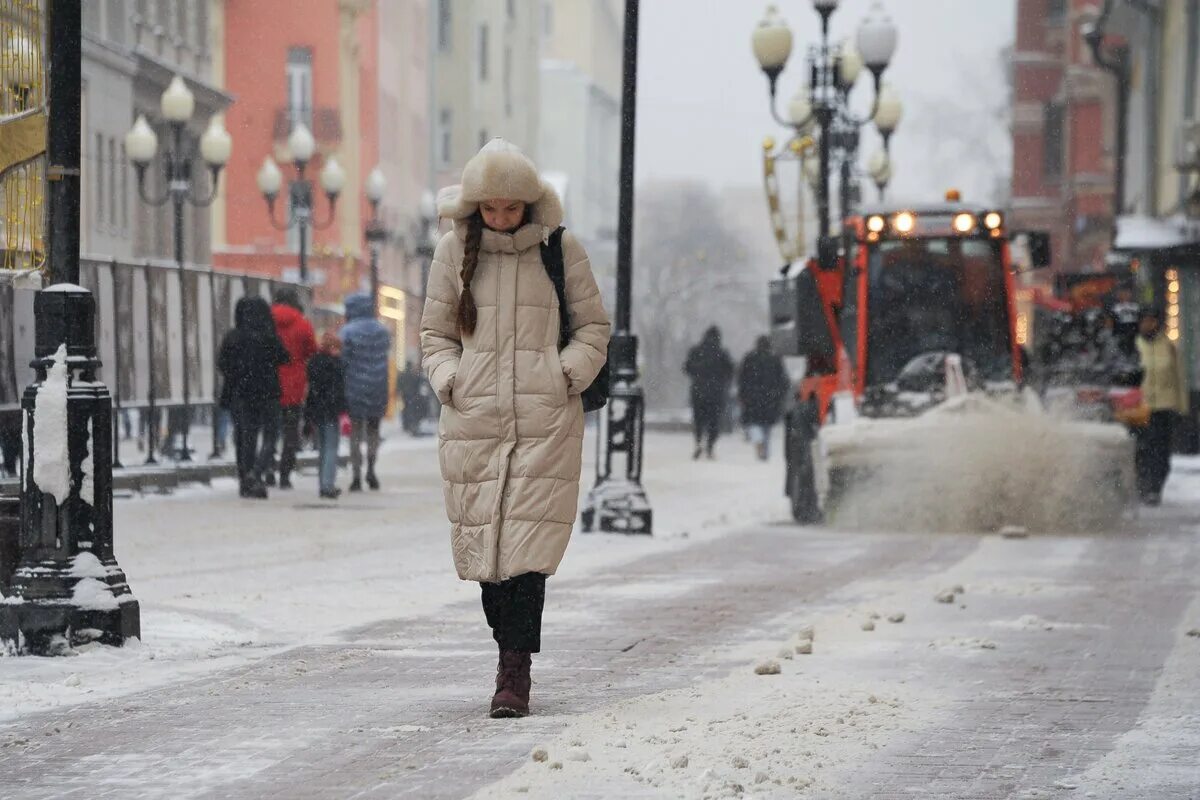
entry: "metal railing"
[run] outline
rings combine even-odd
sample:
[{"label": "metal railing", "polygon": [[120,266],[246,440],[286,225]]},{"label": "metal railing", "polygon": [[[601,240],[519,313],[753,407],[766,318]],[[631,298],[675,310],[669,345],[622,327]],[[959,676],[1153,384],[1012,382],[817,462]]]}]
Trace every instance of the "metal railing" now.
[{"label": "metal railing", "polygon": [[[136,410],[152,421],[148,445],[152,447],[161,411],[182,408],[185,370],[188,377],[190,406],[200,414],[210,416],[221,386],[215,358],[223,338],[233,326],[235,304],[241,297],[258,295],[269,301],[277,289],[287,286],[297,289],[306,302],[309,298],[309,288],[259,275],[223,272],[197,266],[185,268],[182,279],[175,263],[155,260],[129,262],[84,257],[80,264],[80,284],[92,292],[96,302],[96,338],[102,366],[97,377],[108,386],[113,399],[114,421],[126,411]],[[13,287],[12,283],[0,282],[0,414],[19,411],[22,392],[33,380],[33,305],[34,289]],[[189,328],[183,331],[181,297],[187,296]],[[182,336],[188,335],[188,362],[184,364]],[[181,292],[181,280],[186,282],[186,292]]]}]

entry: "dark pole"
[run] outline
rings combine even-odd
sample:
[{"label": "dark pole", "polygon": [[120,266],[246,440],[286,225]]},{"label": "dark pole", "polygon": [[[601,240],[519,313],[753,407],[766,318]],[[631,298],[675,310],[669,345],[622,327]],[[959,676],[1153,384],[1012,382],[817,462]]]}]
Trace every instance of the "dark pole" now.
[{"label": "dark pole", "polygon": [[79,283],[80,218],[79,214],[81,142],[80,125],[81,95],[81,0],[55,0],[49,4],[47,41],[50,46],[49,85],[49,115],[47,135],[48,169],[47,215],[49,220],[47,270],[50,284]]},{"label": "dark pole", "polygon": [[297,161],[296,165],[298,177],[291,187],[291,195],[293,199],[294,217],[299,230],[299,247],[298,252],[300,284],[308,286],[307,255],[307,242],[308,228],[311,212],[311,192],[309,183],[305,178],[305,162]]},{"label": "dark pole", "polygon": [[183,123],[175,122],[171,126],[173,134],[174,150],[168,157],[168,173],[173,211],[174,233],[174,254],[180,288],[181,314],[182,373],[183,413],[181,434],[182,438],[181,448],[177,456],[178,460],[186,462],[191,460],[188,438],[191,417],[190,400],[189,333],[188,298],[186,274],[184,262],[184,207],[189,186],[189,166],[183,152]]},{"label": "dark pole", "polygon": [[[631,328],[634,195],[634,164],[636,121],[639,1],[625,0],[624,36],[617,262],[617,294],[614,329],[608,353],[612,376],[610,399],[602,414],[604,451],[598,460],[596,483],[585,501],[581,516],[583,529],[642,534],[652,534],[652,509],[641,485],[642,449],[644,434],[644,394],[638,379],[637,357],[638,341]],[[625,455],[625,475],[613,478],[612,471],[613,454]]]},{"label": "dark pole", "polygon": [[386,237],[386,231],[378,216],[378,201],[371,201],[371,217],[366,226],[365,237],[368,244],[370,264],[370,289],[373,305],[377,314],[380,306],[379,291],[379,250]]},{"label": "dark pole", "polygon": [[1130,85],[1129,51],[1127,47],[1121,47],[1117,59],[1120,69],[1116,72],[1117,80],[1117,120],[1113,212],[1115,233],[1116,220],[1124,213],[1124,207],[1128,145],[1128,113]]},{"label": "dark pole", "polygon": [[634,197],[634,165],[635,149],[639,4],[638,0],[626,0],[625,7],[624,30],[621,143],[620,154],[618,240],[617,253],[617,292],[615,330],[617,336],[629,335],[631,328],[632,260]]}]

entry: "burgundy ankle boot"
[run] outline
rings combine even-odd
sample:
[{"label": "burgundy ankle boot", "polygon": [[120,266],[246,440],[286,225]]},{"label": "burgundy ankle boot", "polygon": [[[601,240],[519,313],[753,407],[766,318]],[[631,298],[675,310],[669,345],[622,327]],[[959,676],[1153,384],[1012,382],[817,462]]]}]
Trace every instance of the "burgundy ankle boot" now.
[{"label": "burgundy ankle boot", "polygon": [[531,653],[508,650],[500,650],[496,682],[496,692],[491,703],[490,714],[491,718],[507,718],[524,717],[529,714],[529,697],[531,685]]}]

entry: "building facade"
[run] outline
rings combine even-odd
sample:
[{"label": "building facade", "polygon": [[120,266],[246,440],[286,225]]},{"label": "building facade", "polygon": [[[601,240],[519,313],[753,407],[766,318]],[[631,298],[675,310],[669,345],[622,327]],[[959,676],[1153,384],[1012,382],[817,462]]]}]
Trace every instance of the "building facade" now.
[{"label": "building facade", "polygon": [[543,11],[540,3],[523,0],[432,0],[434,67],[432,119],[432,156],[436,187],[458,183],[464,163],[491,138],[502,137],[513,142],[537,162],[539,154],[539,24]]},{"label": "building facade", "polygon": [[1084,272],[1102,268],[1113,234],[1115,86],[1112,77],[1094,62],[1082,33],[1096,19],[1097,9],[1089,0],[1018,0],[1015,49],[1013,56],[1014,84],[1012,205],[1010,220],[1013,227],[1050,231],[1057,272]]},{"label": "building facade", "polygon": [[611,0],[547,0],[542,4],[541,29],[539,166],[561,188],[566,214],[566,224],[588,249],[601,284],[611,283],[615,268],[615,237],[618,213],[622,23],[619,4]]},{"label": "building facade", "polygon": [[[159,135],[160,151],[169,146],[169,135],[158,108],[160,96],[176,73],[184,78],[195,97],[196,109],[188,125],[185,145],[193,148],[193,175],[204,186],[206,171],[194,147],[211,117],[226,108],[232,99],[215,86],[212,67],[211,11],[220,4],[207,0],[173,2],[142,0],[110,0],[83,3],[82,83],[81,248],[86,255],[108,258],[173,258],[174,248],[170,206],[153,206],[140,201],[135,171],[124,154],[123,138],[138,115],[143,113]],[[185,261],[204,266],[212,262],[209,212],[189,206],[185,208]],[[165,193],[165,176],[156,163],[147,168],[146,187],[152,197]]]}]

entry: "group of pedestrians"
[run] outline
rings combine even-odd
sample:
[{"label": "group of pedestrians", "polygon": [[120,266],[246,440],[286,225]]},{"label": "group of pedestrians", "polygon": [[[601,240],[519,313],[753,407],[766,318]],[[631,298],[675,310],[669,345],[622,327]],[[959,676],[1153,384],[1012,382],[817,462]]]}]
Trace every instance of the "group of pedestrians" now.
[{"label": "group of pedestrians", "polygon": [[712,326],[705,333],[701,341],[689,351],[683,370],[691,380],[691,402],[695,445],[692,459],[715,458],[715,445],[727,415],[731,392],[736,378],[736,398],[740,413],[740,422],[748,438],[754,445],[759,459],[767,460],[772,429],[781,419],[790,384],[782,359],[772,351],[769,337],[760,336],[755,346],[736,367],[731,356],[723,344],[720,328]]},{"label": "group of pedestrians", "polygon": [[[375,467],[380,438],[379,424],[387,409],[390,334],[376,316],[371,296],[354,295],[346,299],[346,322],[339,333],[325,332],[319,344],[312,324],[304,315],[297,292],[287,287],[276,293],[273,306],[258,296],[242,297],[235,306],[235,325],[222,342],[217,365],[224,378],[219,405],[230,414],[233,422],[240,495],[249,498],[267,498],[269,486],[290,490],[306,422],[312,428],[319,448],[319,496],[333,500],[341,494],[336,482],[342,416],[349,415],[352,474],[351,492],[362,490],[362,447],[366,444],[366,484],[372,489],[380,488]],[[283,443],[276,462],[276,448]]]}]

